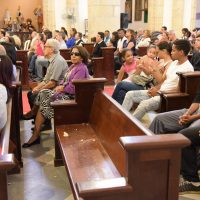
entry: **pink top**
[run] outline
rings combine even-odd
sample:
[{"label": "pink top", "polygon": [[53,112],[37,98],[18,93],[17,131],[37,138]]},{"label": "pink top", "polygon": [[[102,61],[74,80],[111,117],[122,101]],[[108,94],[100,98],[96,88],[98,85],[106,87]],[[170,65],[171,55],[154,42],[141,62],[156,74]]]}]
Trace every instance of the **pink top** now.
[{"label": "pink top", "polygon": [[132,61],[131,65],[127,65],[126,62],[122,65],[122,68],[124,68],[124,71],[129,75],[133,73],[135,71],[136,67],[136,62],[133,58],[133,63]]},{"label": "pink top", "polygon": [[43,56],[44,54],[43,55],[44,44],[42,42],[38,42],[36,46],[36,54],[39,56]]}]

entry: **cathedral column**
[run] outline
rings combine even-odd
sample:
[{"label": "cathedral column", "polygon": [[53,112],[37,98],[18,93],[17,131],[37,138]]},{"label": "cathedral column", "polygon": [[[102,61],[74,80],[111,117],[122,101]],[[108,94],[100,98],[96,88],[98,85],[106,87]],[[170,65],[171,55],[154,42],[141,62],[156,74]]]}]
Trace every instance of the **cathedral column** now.
[{"label": "cathedral column", "polygon": [[44,0],[42,1],[43,5],[43,16],[44,26],[45,26],[50,30],[55,30],[56,25],[55,24],[55,0]]},{"label": "cathedral column", "polygon": [[88,34],[90,38],[96,36],[97,32],[101,31],[103,32],[108,29],[111,32],[115,31],[120,28],[120,0],[88,0]]},{"label": "cathedral column", "polygon": [[49,30],[53,31],[56,29],[61,30],[59,29],[63,26],[66,27],[66,18],[67,4],[66,0],[60,0],[59,3],[55,0],[43,0],[43,12],[44,24]]},{"label": "cathedral column", "polygon": [[148,0],[148,29],[152,31],[158,30],[159,31],[163,25],[163,15],[164,11],[163,13],[164,5],[164,0],[154,1],[156,0]]}]

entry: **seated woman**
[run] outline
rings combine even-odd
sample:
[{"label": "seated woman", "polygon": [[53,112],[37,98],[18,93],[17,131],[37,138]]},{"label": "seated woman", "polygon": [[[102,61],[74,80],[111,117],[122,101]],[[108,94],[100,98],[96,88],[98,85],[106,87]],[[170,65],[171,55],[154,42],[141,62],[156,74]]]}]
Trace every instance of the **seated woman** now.
[{"label": "seated woman", "polygon": [[149,30],[145,30],[143,36],[143,37],[137,45],[136,48],[137,49],[140,47],[148,47],[150,45],[151,39],[150,40],[151,34]]},{"label": "seated woman", "polygon": [[135,90],[141,90],[145,89],[145,83],[147,83],[151,78],[145,75],[146,73],[142,71],[146,68],[143,68],[142,70],[142,66],[146,66],[155,59],[157,55],[156,48],[155,46],[150,46],[147,51],[147,55],[145,56],[141,59],[140,60],[137,65],[137,73],[134,73],[131,77],[130,75],[131,82],[123,81],[119,82],[116,86],[114,91],[112,95],[113,99],[115,99],[118,103],[122,104],[125,96],[128,91]]},{"label": "seated woman", "polygon": [[11,94],[11,88],[13,71],[13,67],[12,62],[9,58],[8,56],[2,55],[0,57],[0,132],[5,125],[7,120],[7,107],[6,105],[10,98]]},{"label": "seated woman", "polygon": [[35,125],[32,137],[30,138],[28,142],[23,144],[22,148],[27,148],[35,144],[39,144],[40,142],[40,133],[41,127],[45,120],[46,119],[52,119],[54,114],[53,112],[53,108],[50,106],[50,102],[58,100],[65,100],[69,99],[74,98],[75,92],[75,88],[72,82],[73,80],[80,79],[85,79],[89,78],[89,75],[88,70],[86,64],[87,64],[89,55],[87,51],[84,47],[80,46],[76,46],[72,48],[71,55],[71,60],[72,64],[68,70],[64,78],[65,79],[61,81],[60,85],[56,87],[53,91],[48,89],[44,89],[40,91],[36,99],[35,104],[34,106],[37,107],[33,110],[37,110],[36,120],[35,121]]}]

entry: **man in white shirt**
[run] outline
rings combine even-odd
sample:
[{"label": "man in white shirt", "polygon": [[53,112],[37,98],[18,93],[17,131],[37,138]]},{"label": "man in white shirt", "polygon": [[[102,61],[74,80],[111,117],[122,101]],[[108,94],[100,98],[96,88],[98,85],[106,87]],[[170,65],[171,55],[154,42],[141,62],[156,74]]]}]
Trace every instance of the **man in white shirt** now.
[{"label": "man in white shirt", "polygon": [[[167,70],[166,74],[166,78],[162,84],[160,88],[161,93],[162,92],[168,92],[177,91],[178,89],[179,76],[175,73],[180,72],[185,72],[194,71],[194,69],[190,62],[188,60],[187,56],[189,52],[191,47],[189,42],[186,40],[178,40],[174,42],[172,49],[172,53],[171,53],[173,61]],[[136,110],[134,111],[133,116],[137,118],[137,119],[141,119],[147,111],[154,111],[158,109],[160,105],[160,96],[154,93],[151,93],[147,90],[140,90],[138,91],[129,91],[126,95],[124,101],[122,105],[126,110],[130,110],[132,107],[134,103],[139,103],[139,104]]]},{"label": "man in white shirt", "polygon": [[118,29],[118,35],[119,39],[117,45],[117,50],[115,51],[115,55],[118,55],[123,49],[124,48],[126,47],[127,38],[125,36],[126,31],[123,29]]}]

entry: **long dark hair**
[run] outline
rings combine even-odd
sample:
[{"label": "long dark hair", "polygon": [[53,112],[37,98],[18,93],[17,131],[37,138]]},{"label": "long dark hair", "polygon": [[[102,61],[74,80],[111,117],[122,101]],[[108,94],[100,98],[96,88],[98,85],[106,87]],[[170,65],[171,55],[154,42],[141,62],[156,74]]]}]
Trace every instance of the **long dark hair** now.
[{"label": "long dark hair", "polygon": [[13,65],[11,60],[8,56],[4,55],[0,55],[0,84],[2,84],[6,87],[8,96],[8,98],[7,102],[11,96],[11,87],[12,83],[13,69]]}]

